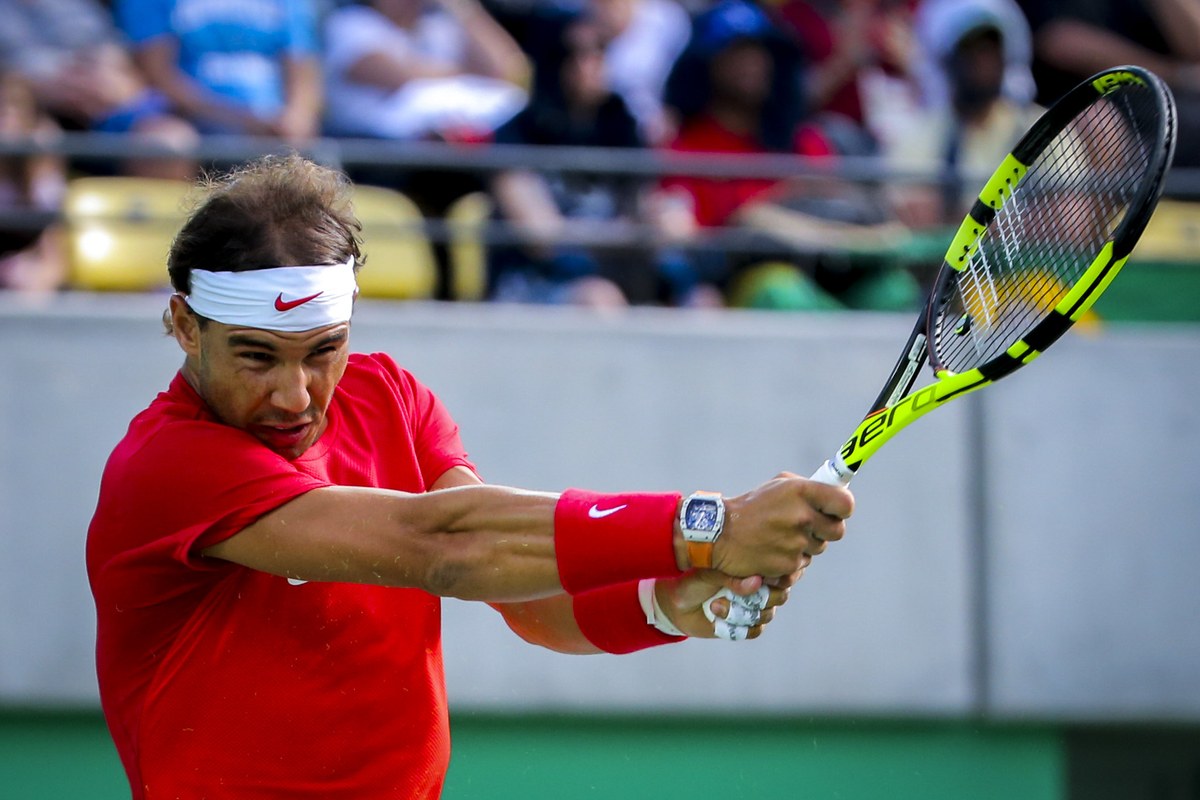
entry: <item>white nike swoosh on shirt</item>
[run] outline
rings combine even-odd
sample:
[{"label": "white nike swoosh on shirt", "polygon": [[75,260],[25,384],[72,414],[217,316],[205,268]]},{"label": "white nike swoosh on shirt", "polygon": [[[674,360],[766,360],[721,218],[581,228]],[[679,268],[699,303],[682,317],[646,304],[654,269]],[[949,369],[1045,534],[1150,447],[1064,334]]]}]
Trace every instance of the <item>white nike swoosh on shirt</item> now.
[{"label": "white nike swoosh on shirt", "polygon": [[593,519],[600,519],[608,516],[626,508],[628,504],[624,504],[608,509],[601,510],[597,503],[588,509],[588,516]]},{"label": "white nike swoosh on shirt", "polygon": [[309,581],[302,579],[291,578],[287,578],[288,583],[294,586],[299,586],[304,584]]}]

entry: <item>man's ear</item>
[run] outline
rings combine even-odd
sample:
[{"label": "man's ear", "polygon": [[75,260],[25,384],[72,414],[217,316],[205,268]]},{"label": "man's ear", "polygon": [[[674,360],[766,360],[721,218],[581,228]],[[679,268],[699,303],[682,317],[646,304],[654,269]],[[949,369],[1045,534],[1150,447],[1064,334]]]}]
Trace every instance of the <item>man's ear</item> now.
[{"label": "man's ear", "polygon": [[195,357],[199,355],[200,349],[200,329],[199,322],[181,295],[173,294],[170,298],[169,312],[171,321],[171,332],[181,348],[189,357]]}]

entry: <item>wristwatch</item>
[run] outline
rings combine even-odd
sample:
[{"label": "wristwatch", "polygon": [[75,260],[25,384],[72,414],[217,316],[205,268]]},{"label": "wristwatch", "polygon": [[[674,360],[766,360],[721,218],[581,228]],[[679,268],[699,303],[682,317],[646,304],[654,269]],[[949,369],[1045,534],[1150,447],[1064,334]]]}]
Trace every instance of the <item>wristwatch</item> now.
[{"label": "wristwatch", "polygon": [[713,545],[722,532],[725,514],[724,503],[720,494],[714,492],[698,491],[685,498],[681,504],[679,519],[681,531],[686,543],[691,567],[712,567]]}]

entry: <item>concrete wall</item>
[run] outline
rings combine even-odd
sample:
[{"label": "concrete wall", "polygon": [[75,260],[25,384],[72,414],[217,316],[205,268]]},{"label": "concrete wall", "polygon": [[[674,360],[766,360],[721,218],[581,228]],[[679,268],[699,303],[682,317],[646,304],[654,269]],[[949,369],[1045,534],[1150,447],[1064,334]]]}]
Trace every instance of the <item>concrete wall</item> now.
[{"label": "concrete wall", "polygon": [[[1187,412],[1200,387],[1200,331],[1194,328],[1119,328],[1094,336],[1070,335],[1053,352],[1006,383],[942,409],[899,435],[855,480],[858,508],[849,537],[816,562],[767,637],[752,643],[693,642],[621,658],[561,656],[524,645],[483,605],[447,601],[444,627],[451,698],[458,709],[748,710],[765,712],[1072,719],[1200,719],[1200,598],[1191,569],[1200,557],[1197,434]],[[569,310],[363,303],[355,322],[355,348],[387,350],[437,391],[457,418],[473,457],[488,481],[541,489],[714,489],[737,494],[784,468],[806,474],[839,445],[865,411],[910,325],[908,317],[675,313],[593,316]],[[63,297],[42,308],[0,299],[0,703],[94,703],[93,610],[83,570],[83,541],[104,459],[132,415],[166,384],[181,358],[159,331],[162,297]]]}]

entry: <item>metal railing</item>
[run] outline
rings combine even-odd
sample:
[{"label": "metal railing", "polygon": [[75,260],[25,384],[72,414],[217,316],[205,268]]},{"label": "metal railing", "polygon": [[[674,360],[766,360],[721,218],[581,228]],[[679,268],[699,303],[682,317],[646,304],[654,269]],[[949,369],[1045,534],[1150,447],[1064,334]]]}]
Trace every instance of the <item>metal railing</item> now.
[{"label": "metal railing", "polygon": [[[374,169],[406,174],[441,171],[486,176],[505,170],[526,169],[549,173],[581,173],[622,176],[650,181],[669,175],[707,178],[839,181],[874,190],[911,183],[954,185],[969,189],[988,177],[896,170],[879,157],[816,158],[785,154],[734,154],[686,153],[648,149],[387,141],[378,139],[318,138],[298,146],[265,137],[216,135],[203,137],[193,148],[181,151],[124,134],[66,132],[51,138],[0,141],[0,158],[54,153],[72,164],[117,163],[125,159],[187,159],[217,169],[268,155],[296,152],[324,165],[347,171]],[[794,242],[785,243],[745,229],[728,227],[706,230],[703,237],[670,245],[682,250],[727,252],[765,257],[827,253],[829,248]],[[650,248],[663,246],[661,234],[654,226],[638,223],[607,225],[570,220],[558,240],[563,244],[600,248]],[[938,243],[945,239],[944,231],[931,231],[912,238],[887,256],[921,263],[937,256]],[[485,246],[513,245],[524,241],[518,229],[503,220],[492,220],[476,228],[475,234]],[[1167,180],[1167,195],[1200,200],[1200,170],[1175,168]],[[7,229],[39,229],[61,215],[12,209],[0,211],[0,219]],[[436,217],[422,222],[423,233],[434,243],[445,243],[457,233],[454,225]]]}]

